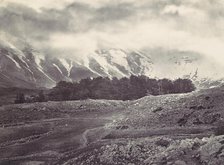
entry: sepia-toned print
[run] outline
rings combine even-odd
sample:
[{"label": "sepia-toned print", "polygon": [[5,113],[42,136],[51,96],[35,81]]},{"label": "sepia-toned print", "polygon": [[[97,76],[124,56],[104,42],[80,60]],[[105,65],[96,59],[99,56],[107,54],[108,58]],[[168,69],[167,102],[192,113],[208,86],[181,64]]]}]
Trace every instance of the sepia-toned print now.
[{"label": "sepia-toned print", "polygon": [[224,0],[219,0],[0,0],[0,165],[223,165],[224,159],[224,12]]}]

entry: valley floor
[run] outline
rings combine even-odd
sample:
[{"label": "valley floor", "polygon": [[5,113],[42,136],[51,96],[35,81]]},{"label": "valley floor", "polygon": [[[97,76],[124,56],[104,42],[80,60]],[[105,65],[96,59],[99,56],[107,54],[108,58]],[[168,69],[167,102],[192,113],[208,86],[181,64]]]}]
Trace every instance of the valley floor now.
[{"label": "valley floor", "polygon": [[217,132],[218,127],[222,126],[224,114],[223,108],[224,104],[224,92],[222,88],[194,92],[187,94],[155,96],[150,96],[134,101],[124,101],[93,100],[58,102],[53,102],[0,106],[0,165],[7,165],[11,164],[25,165],[59,164],[89,165],[140,165],[144,164],[165,165],[201,165],[199,164],[221,165],[224,160],[224,136],[215,136],[224,132]]}]

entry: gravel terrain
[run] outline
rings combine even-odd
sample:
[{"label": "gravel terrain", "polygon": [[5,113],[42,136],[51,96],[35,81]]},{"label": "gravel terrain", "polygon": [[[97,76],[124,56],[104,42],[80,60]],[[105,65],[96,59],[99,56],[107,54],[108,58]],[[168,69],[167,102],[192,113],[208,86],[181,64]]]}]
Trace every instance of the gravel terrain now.
[{"label": "gravel terrain", "polygon": [[10,165],[12,164],[25,165],[60,164],[91,165],[140,165],[144,164],[155,165],[198,165],[202,164],[209,165],[221,165],[224,160],[224,126],[223,121],[224,113],[223,109],[224,105],[224,88],[220,87],[186,94],[178,94],[158,96],[148,96],[138,100],[132,101],[87,100],[83,101],[51,102],[14,105],[9,105],[0,107],[0,165]]}]

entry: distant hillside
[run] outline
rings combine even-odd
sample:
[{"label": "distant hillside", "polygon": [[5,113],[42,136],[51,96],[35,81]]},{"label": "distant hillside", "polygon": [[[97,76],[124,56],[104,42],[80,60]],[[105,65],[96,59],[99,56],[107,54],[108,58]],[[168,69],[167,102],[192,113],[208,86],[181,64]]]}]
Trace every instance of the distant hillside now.
[{"label": "distant hillside", "polygon": [[137,75],[135,76],[143,75],[158,79],[165,78],[171,79],[184,78],[190,79],[195,83],[197,87],[207,88],[215,86],[218,86],[223,83],[224,74],[222,72],[224,68],[215,62],[200,55],[194,52],[187,52],[174,50],[164,51],[166,50],[157,49],[140,51],[136,50],[108,49],[97,50],[87,55],[78,55],[66,57],[59,53],[58,55],[50,55],[43,53],[29,44],[21,40],[16,38],[9,40],[10,39],[1,38],[0,43],[0,87],[19,87],[26,88],[47,87],[49,88],[55,86],[58,81],[77,81],[89,77],[118,77],[116,78],[128,77],[131,75]]}]

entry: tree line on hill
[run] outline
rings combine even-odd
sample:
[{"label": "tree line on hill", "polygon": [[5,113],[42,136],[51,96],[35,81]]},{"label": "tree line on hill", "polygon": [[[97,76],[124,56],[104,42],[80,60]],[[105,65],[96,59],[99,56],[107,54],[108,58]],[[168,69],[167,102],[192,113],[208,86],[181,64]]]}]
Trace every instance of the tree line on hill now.
[{"label": "tree line on hill", "polygon": [[43,90],[42,90],[37,93],[39,94],[33,95],[35,94],[29,95],[25,95],[24,93],[20,92],[19,91],[16,95],[16,98],[14,102],[15,104],[26,103],[40,102],[44,102],[48,100],[45,95]]},{"label": "tree line on hill", "polygon": [[126,77],[120,79],[116,78],[110,79],[106,77],[89,78],[83,79],[79,82],[71,82],[61,81],[52,89],[50,91],[48,95],[48,100],[60,101],[69,100],[99,99],[122,100],[131,100],[138,99],[145,96],[150,95],[159,95],[175,93],[186,93],[194,91],[195,87],[191,80],[187,79],[178,79],[174,80],[164,79],[154,79],[144,76],[135,76],[133,75],[128,78]]},{"label": "tree line on hill", "polygon": [[131,100],[138,99],[145,96],[150,95],[160,95],[176,93],[186,93],[194,91],[195,87],[191,80],[187,79],[178,79],[174,80],[164,79],[154,79],[144,76],[137,76],[131,75],[129,78],[125,77],[120,79],[116,78],[110,79],[106,77],[89,78],[83,79],[79,82],[70,82],[62,81],[58,82],[56,86],[48,91],[40,91],[35,95],[26,95],[23,93],[19,93],[16,95],[15,104],[22,103],[40,102],[49,101],[60,101],[73,100],[96,99],[124,100]]}]

